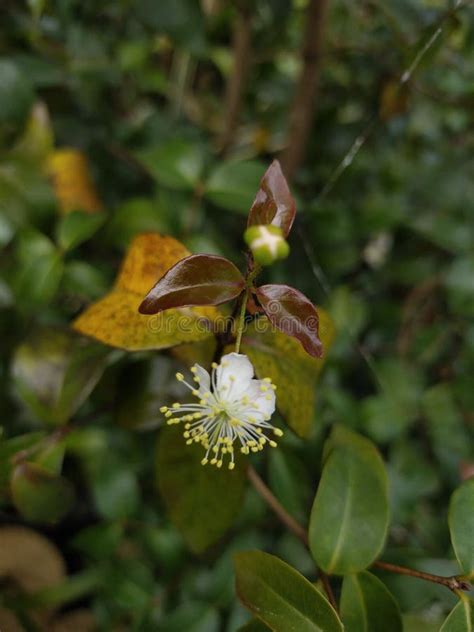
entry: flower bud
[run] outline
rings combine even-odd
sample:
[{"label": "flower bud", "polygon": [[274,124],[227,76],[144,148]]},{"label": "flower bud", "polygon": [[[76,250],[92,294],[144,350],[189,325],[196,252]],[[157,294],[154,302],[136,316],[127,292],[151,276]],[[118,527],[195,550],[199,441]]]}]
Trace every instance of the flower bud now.
[{"label": "flower bud", "polygon": [[255,225],[249,227],[244,234],[244,239],[252,252],[256,262],[265,266],[272,264],[279,259],[283,259],[287,257],[289,253],[289,246],[284,237],[282,231],[279,227],[272,225]]}]

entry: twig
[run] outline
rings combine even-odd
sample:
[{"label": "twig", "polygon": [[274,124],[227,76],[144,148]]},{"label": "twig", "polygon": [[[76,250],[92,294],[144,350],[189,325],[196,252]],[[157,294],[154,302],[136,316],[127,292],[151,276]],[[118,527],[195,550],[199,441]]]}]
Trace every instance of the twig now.
[{"label": "twig", "polygon": [[[274,512],[282,523],[297,537],[301,540],[307,548],[309,544],[308,536],[306,531],[284,508],[264,482],[253,467],[249,466],[247,471],[248,477],[255,489],[267,504]],[[328,576],[319,568],[318,573],[329,601],[337,612],[337,603]]]},{"label": "twig", "polygon": [[314,116],[314,103],[316,98],[321,66],[321,56],[324,28],[329,0],[310,0],[305,19],[306,24],[302,54],[303,67],[300,75],[291,109],[287,145],[281,159],[286,177],[291,180],[303,161],[306,147]]},{"label": "twig", "polygon": [[[286,527],[308,547],[309,543],[307,532],[284,508],[252,466],[249,466],[247,472],[249,480],[259,494]],[[454,592],[459,591],[467,591],[471,590],[471,585],[467,580],[460,576],[453,576],[445,577],[381,561],[376,561],[372,566],[388,572],[409,576],[445,586]],[[334,608],[337,605],[330,585],[328,576],[322,571],[318,569],[320,577],[329,600]]]},{"label": "twig", "polygon": [[222,154],[226,153],[233,143],[235,130],[237,126],[241,109],[245,85],[250,66],[251,52],[252,17],[250,11],[243,7],[237,6],[238,14],[235,21],[233,36],[233,67],[227,83],[225,99],[225,111],[223,129],[222,135],[219,143]]},{"label": "twig", "polygon": [[453,592],[460,591],[468,591],[472,588],[469,582],[460,577],[454,576],[446,577],[420,571],[402,566],[381,561],[377,561],[372,565],[385,571],[409,576],[427,581],[448,587]]}]

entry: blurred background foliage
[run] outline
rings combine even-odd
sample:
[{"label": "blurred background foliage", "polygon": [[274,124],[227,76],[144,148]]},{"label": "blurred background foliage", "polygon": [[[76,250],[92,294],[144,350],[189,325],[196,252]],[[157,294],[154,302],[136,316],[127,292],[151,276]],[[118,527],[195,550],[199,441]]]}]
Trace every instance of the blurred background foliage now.
[{"label": "blurred background foliage", "polygon": [[[3,434],[0,443],[0,629],[218,631],[235,632],[249,617],[235,599],[231,555],[236,550],[258,548],[271,551],[311,577],[315,568],[305,548],[277,524],[253,489],[247,489],[240,513],[227,536],[204,553],[194,556],[164,510],[155,482],[156,440],[160,406],[174,398],[173,372],[198,357],[186,345],[174,353],[127,352],[102,346],[70,332],[69,325],[82,309],[108,292],[132,237],[150,231],[177,237],[190,251],[223,254],[242,264],[245,217],[267,164],[281,154],[297,201],[299,227],[291,233],[291,257],[267,272],[268,281],[294,284],[330,312],[338,332],[318,385],[312,434],[306,443],[288,431],[281,448],[262,460],[261,471],[289,513],[305,522],[318,478],[322,443],[332,423],[342,423],[376,441],[387,461],[390,480],[392,525],[387,553],[395,561],[442,574],[456,573],[446,519],[449,494],[473,472],[474,268],[473,209],[474,13],[469,3],[455,12],[445,0],[328,1],[315,56],[304,55],[308,5],[306,0],[259,0],[232,4],[219,0],[128,0],[96,2],[71,0],[3,0],[0,10],[0,412]],[[383,578],[402,606],[408,631],[436,630],[455,599],[446,589],[391,575]],[[317,94],[311,109],[315,118],[297,160],[287,152],[295,141],[290,116],[305,60],[316,64]],[[443,30],[406,83],[399,81],[442,19]],[[364,145],[351,164],[340,162],[362,130]],[[199,509],[203,525],[212,521],[204,503]],[[341,177],[331,178],[339,164]]]}]

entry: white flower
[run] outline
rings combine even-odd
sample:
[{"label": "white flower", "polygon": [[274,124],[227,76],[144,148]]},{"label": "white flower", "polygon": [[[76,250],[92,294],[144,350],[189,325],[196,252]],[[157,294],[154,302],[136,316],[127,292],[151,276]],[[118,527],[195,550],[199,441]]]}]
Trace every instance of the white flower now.
[{"label": "white flower", "polygon": [[276,442],[265,435],[263,431],[270,432],[277,436],[282,436],[283,432],[279,429],[272,426],[269,421],[275,409],[275,386],[268,377],[263,380],[253,379],[254,369],[246,355],[231,353],[222,357],[220,364],[213,363],[211,376],[204,368],[196,363],[191,369],[196,386],[187,383],[181,373],[176,374],[177,379],[185,384],[199,400],[199,403],[184,404],[176,403],[169,407],[164,406],[160,409],[168,420],[168,424],[184,422],[184,436],[187,444],[200,443],[207,452],[201,462],[204,465],[209,463],[220,468],[227,456],[229,469],[235,468],[234,449],[234,441],[239,445],[241,453],[258,452],[267,444],[276,448]]}]

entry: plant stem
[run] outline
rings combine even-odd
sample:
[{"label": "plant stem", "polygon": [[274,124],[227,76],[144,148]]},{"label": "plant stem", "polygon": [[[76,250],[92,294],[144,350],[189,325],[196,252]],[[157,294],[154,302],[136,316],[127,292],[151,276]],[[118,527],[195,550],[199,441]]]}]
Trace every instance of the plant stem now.
[{"label": "plant stem", "polygon": [[238,353],[240,352],[242,337],[245,324],[245,318],[247,303],[249,296],[249,289],[247,288],[242,296],[242,300],[237,326],[237,334],[235,348],[235,352]]},{"label": "plant stem", "polygon": [[[309,546],[308,536],[306,531],[284,508],[264,482],[253,467],[249,466],[247,472],[248,477],[255,489],[267,504],[274,512],[282,523],[297,537],[301,540],[306,547]],[[329,601],[337,612],[337,603],[328,576],[319,568],[318,573]]]},{"label": "plant stem", "polygon": [[447,587],[454,592],[461,590],[469,591],[471,589],[469,582],[459,577],[455,576],[446,577],[433,574],[381,561],[376,561],[373,566],[385,571],[405,575],[439,584]]},{"label": "plant stem", "polygon": [[[284,525],[308,547],[309,543],[307,533],[303,526],[298,523],[284,508],[252,466],[249,466],[247,472],[248,477],[255,489]],[[460,591],[469,591],[472,587],[467,580],[460,576],[451,576],[447,577],[432,574],[402,566],[380,561],[376,561],[372,566],[388,572],[409,576],[445,586],[457,594]],[[322,571],[318,569],[319,574],[330,603],[336,608],[336,602],[330,585],[328,576]]]}]

